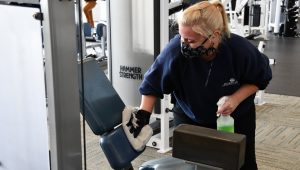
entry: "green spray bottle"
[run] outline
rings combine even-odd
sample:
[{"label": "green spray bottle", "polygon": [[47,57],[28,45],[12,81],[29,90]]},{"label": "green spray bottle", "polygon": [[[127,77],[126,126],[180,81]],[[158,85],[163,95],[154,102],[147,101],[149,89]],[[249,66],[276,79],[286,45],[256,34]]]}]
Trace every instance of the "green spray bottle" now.
[{"label": "green spray bottle", "polygon": [[[221,114],[219,118],[217,120],[217,130],[220,131],[234,133],[234,119],[229,115],[223,115]],[[218,102],[217,103],[218,107],[218,111],[220,107],[224,104],[228,97],[224,96],[225,97],[220,98]]]}]

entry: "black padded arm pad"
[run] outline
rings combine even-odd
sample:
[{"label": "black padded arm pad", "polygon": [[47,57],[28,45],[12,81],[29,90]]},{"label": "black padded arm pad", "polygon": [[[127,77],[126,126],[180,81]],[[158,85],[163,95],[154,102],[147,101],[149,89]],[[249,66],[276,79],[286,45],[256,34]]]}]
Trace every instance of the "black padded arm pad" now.
[{"label": "black padded arm pad", "polygon": [[239,134],[222,132],[212,129],[191,125],[180,125],[174,130],[173,141],[173,151],[172,156],[178,158],[189,161],[202,164],[210,165],[210,166],[222,168],[226,170],[237,170],[243,165],[244,161],[245,150],[246,140],[246,136]]},{"label": "black padded arm pad", "polygon": [[[122,123],[122,112],[125,107],[123,102],[113,87],[103,71],[101,69],[99,63],[95,60],[91,60],[83,63],[83,76],[81,76],[80,76],[79,80],[82,80],[83,77],[83,89],[80,85],[80,92],[81,112],[84,112],[87,122],[95,135],[102,135],[103,133],[111,131],[113,128]],[[79,65],[79,70],[81,70],[81,65]]]}]

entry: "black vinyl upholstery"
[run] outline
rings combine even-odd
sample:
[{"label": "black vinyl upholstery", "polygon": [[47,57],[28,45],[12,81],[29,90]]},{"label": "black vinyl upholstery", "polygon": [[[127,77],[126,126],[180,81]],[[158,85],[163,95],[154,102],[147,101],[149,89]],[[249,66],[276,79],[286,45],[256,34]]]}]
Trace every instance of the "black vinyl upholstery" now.
[{"label": "black vinyl upholstery", "polygon": [[[106,132],[111,131],[115,127],[121,123],[122,119],[122,112],[125,106],[123,102],[113,87],[103,71],[101,70],[99,65],[96,60],[91,60],[83,63],[83,76],[80,77],[80,81],[82,77],[83,77],[84,85],[83,84],[84,91],[82,91],[82,87],[80,86],[81,111],[82,112],[84,111],[87,122],[95,135],[101,135]],[[81,70],[80,64],[78,69]],[[81,95],[84,94],[84,96]]]},{"label": "black vinyl upholstery", "polygon": [[123,126],[119,126],[122,122],[122,111],[124,110],[125,106],[123,102],[100,67],[99,63],[95,59],[91,59],[83,63],[83,65],[79,64],[79,70],[81,73],[81,68],[83,68],[83,76],[80,76],[79,80],[83,80],[83,86],[80,86],[81,111],[85,116],[85,118],[89,126],[92,130],[95,135],[100,135],[100,145],[110,165],[114,169],[127,169],[127,167],[131,167],[131,162],[144,151],[137,152],[131,145],[128,140],[122,127]]}]

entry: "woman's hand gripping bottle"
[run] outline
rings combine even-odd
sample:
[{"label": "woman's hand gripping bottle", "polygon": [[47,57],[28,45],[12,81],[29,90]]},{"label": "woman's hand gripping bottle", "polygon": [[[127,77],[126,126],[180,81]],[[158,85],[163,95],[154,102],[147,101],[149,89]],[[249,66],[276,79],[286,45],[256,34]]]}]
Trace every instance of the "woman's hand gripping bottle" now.
[{"label": "woman's hand gripping bottle", "polygon": [[[226,115],[220,114],[220,116],[217,120],[217,130],[221,131],[226,132],[234,133],[234,120],[230,115]],[[222,108],[222,105],[226,102],[227,98],[225,95],[224,97],[220,98],[218,102],[217,101],[218,109],[219,110],[221,106]]]}]

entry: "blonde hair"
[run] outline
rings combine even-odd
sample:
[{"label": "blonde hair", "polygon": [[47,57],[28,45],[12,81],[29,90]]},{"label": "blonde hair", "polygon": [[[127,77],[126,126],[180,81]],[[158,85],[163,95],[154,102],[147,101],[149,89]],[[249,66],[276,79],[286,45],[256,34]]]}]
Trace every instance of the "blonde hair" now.
[{"label": "blonde hair", "polygon": [[213,0],[209,1],[203,1],[195,4],[184,10],[182,14],[178,19],[178,24],[184,26],[191,26],[193,30],[197,33],[202,34],[204,34],[204,36],[208,36],[212,34],[215,30],[219,30],[221,33],[223,37],[230,37],[230,31],[228,27],[227,15],[226,15],[224,7],[220,1],[218,0]]}]

